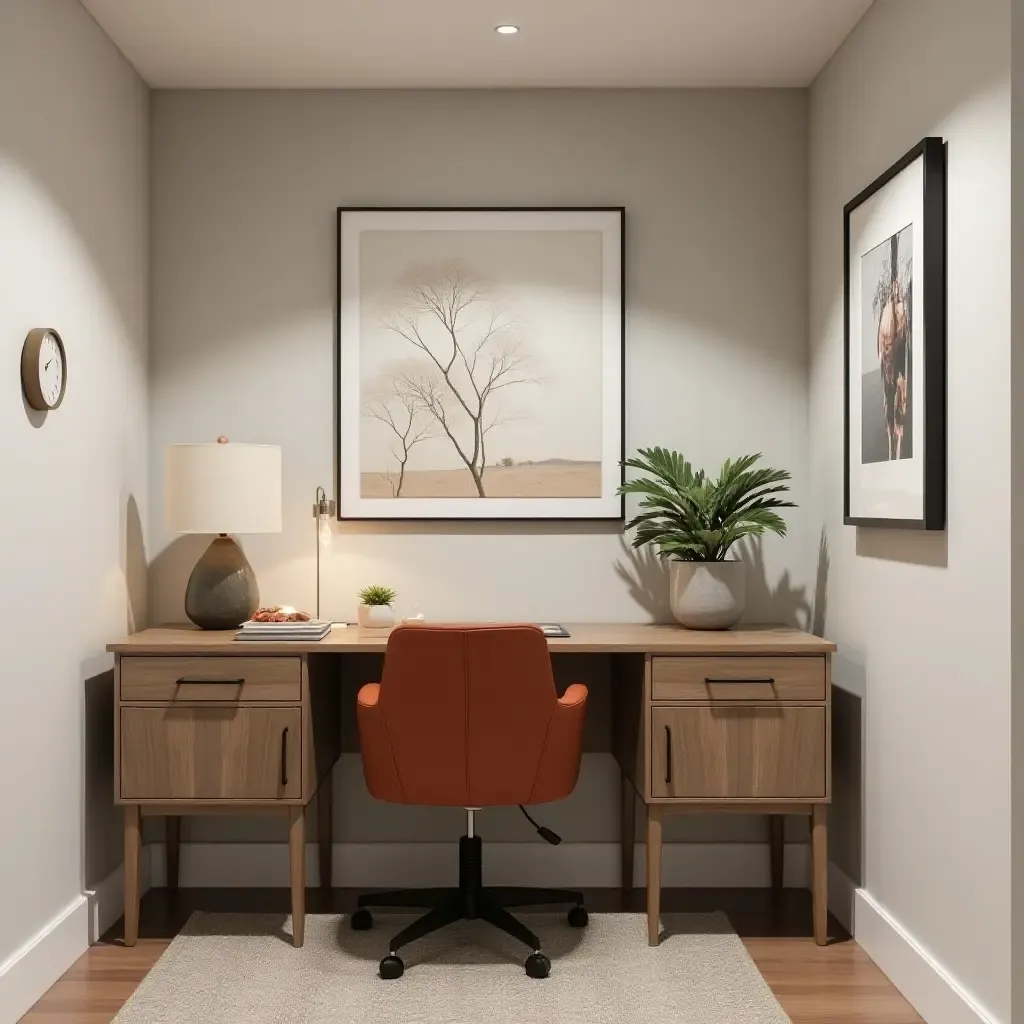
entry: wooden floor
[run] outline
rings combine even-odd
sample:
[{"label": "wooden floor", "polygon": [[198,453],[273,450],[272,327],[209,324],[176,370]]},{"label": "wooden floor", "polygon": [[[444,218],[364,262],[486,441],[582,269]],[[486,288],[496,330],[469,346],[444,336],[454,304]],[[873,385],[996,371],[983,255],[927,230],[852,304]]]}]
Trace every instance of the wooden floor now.
[{"label": "wooden floor", "polygon": [[[834,920],[830,919],[831,942],[825,949],[815,946],[810,935],[810,902],[806,890],[704,889],[690,890],[664,890],[662,902],[664,911],[723,909],[742,938],[752,958],[794,1024],[919,1024],[920,1018],[876,966]],[[142,901],[139,944],[132,949],[121,945],[121,923],[80,958],[22,1020],[24,1024],[108,1024],[160,956],[194,910],[286,912],[290,903],[287,890],[249,889],[185,889],[175,893],[160,889],[149,892]],[[590,912],[643,911],[643,889],[624,894],[616,890],[591,890],[584,892]],[[354,906],[356,891],[337,889],[329,892],[309,890],[306,907],[310,913],[346,913]]]}]

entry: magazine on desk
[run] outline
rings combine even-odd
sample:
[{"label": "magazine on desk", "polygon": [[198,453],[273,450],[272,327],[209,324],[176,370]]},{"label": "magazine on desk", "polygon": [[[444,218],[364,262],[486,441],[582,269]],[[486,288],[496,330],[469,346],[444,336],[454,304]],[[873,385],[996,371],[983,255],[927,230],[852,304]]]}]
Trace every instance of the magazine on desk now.
[{"label": "magazine on desk", "polygon": [[546,637],[570,637],[570,633],[563,625],[556,623],[536,623]]},{"label": "magazine on desk", "polygon": [[251,620],[244,623],[235,634],[235,641],[278,641],[293,640],[316,641],[321,640],[330,633],[333,624],[329,621],[313,620],[302,622],[260,622]]}]

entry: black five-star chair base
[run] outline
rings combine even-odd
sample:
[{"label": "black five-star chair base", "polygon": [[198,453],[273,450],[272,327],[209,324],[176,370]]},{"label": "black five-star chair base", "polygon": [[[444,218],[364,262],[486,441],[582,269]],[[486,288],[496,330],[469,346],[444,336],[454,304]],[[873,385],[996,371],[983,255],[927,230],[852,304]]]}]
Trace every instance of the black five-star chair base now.
[{"label": "black five-star chair base", "polygon": [[389,954],[380,962],[380,977],[394,980],[404,974],[404,964],[397,954],[401,947],[457,921],[482,919],[528,946],[531,951],[525,962],[525,970],[531,978],[544,978],[550,973],[550,961],[541,950],[539,938],[508,911],[509,907],[557,905],[569,904],[568,924],[581,929],[589,923],[581,892],[571,890],[523,887],[483,887],[482,882],[482,849],[480,836],[462,836],[459,846],[459,884],[456,888],[408,889],[370,894],[358,897],[358,908],[349,921],[354,931],[372,928],[373,920],[369,908],[429,908],[428,912],[393,937],[389,946]]}]

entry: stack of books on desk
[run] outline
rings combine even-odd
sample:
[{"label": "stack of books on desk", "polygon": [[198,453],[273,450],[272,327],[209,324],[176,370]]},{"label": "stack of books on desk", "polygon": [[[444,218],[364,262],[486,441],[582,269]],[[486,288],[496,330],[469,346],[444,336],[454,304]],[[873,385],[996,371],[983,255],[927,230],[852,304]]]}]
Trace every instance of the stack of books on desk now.
[{"label": "stack of books on desk", "polygon": [[245,641],[320,641],[331,631],[331,623],[327,621],[310,620],[312,621],[279,622],[260,622],[246,621],[236,633],[234,639]]}]

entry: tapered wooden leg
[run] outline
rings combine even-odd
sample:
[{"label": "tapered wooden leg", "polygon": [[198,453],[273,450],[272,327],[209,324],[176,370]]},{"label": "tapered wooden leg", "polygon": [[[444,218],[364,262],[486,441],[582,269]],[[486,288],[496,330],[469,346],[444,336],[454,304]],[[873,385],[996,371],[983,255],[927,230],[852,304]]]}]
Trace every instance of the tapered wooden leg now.
[{"label": "tapered wooden leg", "polygon": [[290,855],[290,876],[293,942],[294,947],[302,947],[304,940],[305,892],[305,831],[304,806],[291,806],[290,811],[289,845]]},{"label": "tapered wooden leg", "polygon": [[650,946],[658,946],[660,939],[660,905],[662,862],[662,813],[659,805],[648,805],[648,815],[646,845],[647,875],[647,902],[648,936]]},{"label": "tapered wooden leg", "polygon": [[630,779],[623,773],[621,777],[622,793],[620,831],[621,857],[621,868],[620,883],[623,890],[632,890],[634,883],[634,859],[636,791]]},{"label": "tapered wooden leg", "polygon": [[812,812],[812,860],[811,871],[814,939],[817,945],[826,945],[828,940],[827,929],[828,897],[827,892],[827,868],[828,864],[827,843],[827,818],[828,806],[824,804],[814,804]]},{"label": "tapered wooden leg", "polygon": [[124,813],[124,942],[126,946],[133,946],[137,943],[139,920],[141,837],[140,824],[140,809],[138,805],[125,805],[123,809]]},{"label": "tapered wooden leg", "polygon": [[167,816],[165,820],[165,836],[167,879],[167,889],[176,890],[179,884],[180,840],[180,832],[181,820],[179,816]]},{"label": "tapered wooden leg", "polygon": [[319,883],[321,888],[329,889],[332,885],[332,810],[333,796],[332,775],[330,771],[321,782],[318,792],[317,811],[319,862]]},{"label": "tapered wooden leg", "polygon": [[784,853],[785,819],[784,815],[769,815],[770,876],[772,890],[779,890],[783,889],[784,869]]}]

